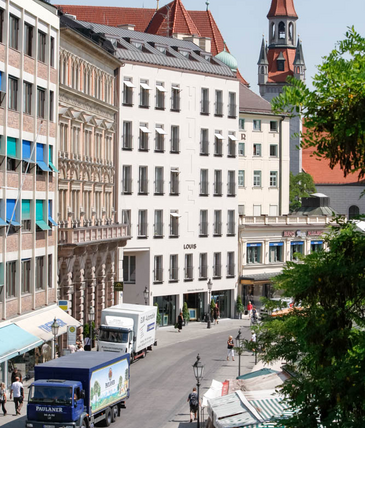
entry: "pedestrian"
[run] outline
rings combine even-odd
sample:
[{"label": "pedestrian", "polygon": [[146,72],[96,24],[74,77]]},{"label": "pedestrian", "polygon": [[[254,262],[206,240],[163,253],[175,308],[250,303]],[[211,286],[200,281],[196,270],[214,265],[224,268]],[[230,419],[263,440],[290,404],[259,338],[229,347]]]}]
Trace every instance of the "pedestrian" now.
[{"label": "pedestrian", "polygon": [[193,392],[189,394],[187,401],[189,402],[190,408],[190,423],[195,419],[196,421],[197,417],[197,414],[198,408],[200,405],[200,400],[198,400],[197,390],[195,386],[192,391]]},{"label": "pedestrian", "polygon": [[249,317],[250,319],[252,316],[252,311],[253,307],[251,301],[249,301],[247,307],[247,309]]},{"label": "pedestrian", "polygon": [[84,349],[81,343],[82,342],[77,341],[76,344],[76,352],[84,351]]},{"label": "pedestrian", "polygon": [[23,385],[20,381],[19,377],[17,376],[15,381],[14,382],[11,386],[10,394],[10,398],[11,400],[14,395],[14,401],[16,413],[16,415],[20,415],[20,413],[23,403],[24,394]]},{"label": "pedestrian", "polygon": [[[87,351],[91,351],[91,338],[88,336],[87,335],[84,339],[84,350]],[[80,343],[79,341],[78,343]]]},{"label": "pedestrian", "polygon": [[252,315],[251,320],[252,324],[256,324],[258,322],[258,318],[257,311],[255,307],[256,306],[253,306],[252,311]]},{"label": "pedestrian", "polygon": [[14,365],[12,374],[11,375],[11,381],[13,384],[16,380],[16,377],[19,377],[20,382],[22,382],[22,374],[18,370],[16,365]]},{"label": "pedestrian", "polygon": [[6,390],[5,383],[3,382],[1,382],[0,387],[0,401],[2,408],[2,410],[5,417],[7,415],[6,404],[7,399],[6,394]]},{"label": "pedestrian", "polygon": [[68,344],[68,349],[70,352],[71,353],[75,353],[76,351],[76,346],[72,344],[70,344],[69,346]]},{"label": "pedestrian", "polygon": [[178,332],[181,332],[183,324],[183,314],[181,311],[180,314],[178,316]]},{"label": "pedestrian", "polygon": [[232,361],[234,361],[234,341],[232,336],[229,336],[228,340],[227,341],[227,362],[231,356],[232,357]]},{"label": "pedestrian", "polygon": [[219,310],[218,304],[215,304],[215,306],[213,310],[213,315],[215,322],[215,324],[218,324]]}]

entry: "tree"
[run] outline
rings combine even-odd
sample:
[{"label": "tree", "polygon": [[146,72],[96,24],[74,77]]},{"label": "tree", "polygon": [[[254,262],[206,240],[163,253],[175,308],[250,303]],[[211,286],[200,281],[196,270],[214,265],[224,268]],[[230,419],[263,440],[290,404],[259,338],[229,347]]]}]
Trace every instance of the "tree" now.
[{"label": "tree", "polygon": [[188,308],[187,302],[184,302],[183,307],[183,317],[185,324],[190,320],[190,316]]},{"label": "tree", "polygon": [[[351,223],[346,224],[338,219],[339,226],[333,228],[325,239],[329,248],[303,257],[301,263],[288,262],[281,275],[275,278],[275,288],[282,290],[283,297],[294,297],[295,307],[285,315],[268,318],[255,330],[262,360],[268,363],[278,360],[285,361],[292,377],[281,386],[281,391],[294,415],[285,421],[288,427],[365,427],[365,235]],[[245,340],[245,347],[252,351],[253,343]]]},{"label": "tree", "polygon": [[316,188],[312,176],[304,172],[302,172],[297,175],[290,173],[290,202],[289,207],[291,212],[295,211],[300,208],[301,204],[301,199],[304,197],[308,197],[312,194],[316,192]]},{"label": "tree", "polygon": [[305,122],[306,131],[302,135],[301,147],[306,148],[314,147],[314,155],[328,160],[332,169],[338,163],[345,175],[359,171],[359,178],[365,177],[365,38],[361,37],[352,27],[346,32],[345,39],[337,44],[336,48],[327,56],[323,58],[322,64],[318,68],[318,72],[313,79],[313,90],[308,89],[304,83],[292,77],[288,78],[289,85],[285,87],[283,93],[272,101],[273,109],[278,113],[287,112],[293,116],[299,112]]},{"label": "tree", "polygon": [[156,323],[159,327],[161,324],[161,315],[159,311],[158,303],[153,304],[157,307]]},{"label": "tree", "polygon": [[237,312],[239,316],[244,312],[244,308],[241,297],[239,296],[237,296],[236,305],[236,312]]}]

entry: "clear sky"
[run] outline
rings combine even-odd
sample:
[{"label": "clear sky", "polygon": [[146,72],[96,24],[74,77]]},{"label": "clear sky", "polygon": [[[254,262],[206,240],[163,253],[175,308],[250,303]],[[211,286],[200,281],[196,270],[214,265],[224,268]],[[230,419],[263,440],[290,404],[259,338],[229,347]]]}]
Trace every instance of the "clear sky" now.
[{"label": "clear sky", "polygon": [[[365,37],[365,0],[294,0],[295,7],[299,18],[297,22],[297,32],[302,40],[305,60],[307,69],[307,83],[311,86],[311,80],[322,57],[330,52],[338,40],[343,39],[348,26],[354,25],[358,32]],[[258,93],[257,78],[257,63],[263,34],[268,38],[268,21],[266,17],[271,4],[271,0],[210,0],[209,7],[226,41],[231,53],[237,58],[241,73],[254,91]],[[155,8],[157,4],[156,0],[51,0],[51,3],[82,5],[97,5],[125,7],[136,7]],[[183,0],[184,6],[189,10],[206,10],[205,0]],[[169,0],[160,0],[160,7],[169,2]]]}]

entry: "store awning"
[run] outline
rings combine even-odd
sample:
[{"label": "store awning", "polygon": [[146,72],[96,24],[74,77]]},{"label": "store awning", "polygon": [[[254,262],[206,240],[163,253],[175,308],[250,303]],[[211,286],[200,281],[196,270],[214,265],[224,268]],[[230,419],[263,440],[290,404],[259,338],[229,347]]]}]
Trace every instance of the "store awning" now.
[{"label": "store awning", "polygon": [[293,414],[287,410],[287,405],[282,399],[278,398],[271,398],[269,399],[265,399],[251,400],[249,404],[253,405],[258,412],[262,417],[264,421],[271,421],[275,418],[281,418],[290,416]]},{"label": "store awning", "polygon": [[228,138],[233,141],[237,141],[239,139],[234,135],[230,134],[229,133]]},{"label": "store awning", "polygon": [[140,126],[139,129],[144,133],[151,133],[151,131],[145,126]]},{"label": "store awning", "polygon": [[0,328],[0,363],[1,363],[17,356],[25,353],[43,344],[43,340],[25,331],[15,324],[9,324]]},{"label": "store awning", "polygon": [[167,91],[164,86],[160,85],[156,85],[156,89],[161,92],[165,92]]},{"label": "store awning", "polygon": [[215,137],[218,139],[223,140],[224,138],[221,134],[217,133],[215,133]]},{"label": "store awning", "polygon": [[163,135],[167,135],[167,132],[163,129],[158,127],[155,129],[158,134]]},{"label": "store awning", "polygon": [[52,326],[55,317],[59,326],[58,337],[67,332],[67,325],[79,327],[80,323],[75,319],[57,306],[52,306],[44,309],[38,310],[32,315],[28,314],[16,320],[17,325],[35,337],[44,341],[48,341],[53,339]]},{"label": "store awning", "polygon": [[282,273],[280,272],[274,272],[272,273],[261,273],[244,276],[240,277],[240,283],[243,284],[264,283],[264,282],[269,283],[271,283],[271,279]]},{"label": "store awning", "polygon": [[49,172],[51,171],[47,164],[43,161],[37,160],[36,165],[37,163],[37,165],[42,171]]},{"label": "store awning", "polygon": [[151,90],[151,87],[146,83],[140,83],[140,85],[143,89],[147,90]]},{"label": "store awning", "polygon": [[216,428],[235,428],[250,425],[254,425],[262,421],[261,417],[254,407],[250,404],[241,391],[235,391],[237,392],[218,398],[208,400],[208,413],[213,423]]},{"label": "store awning", "polygon": [[135,85],[130,81],[124,80],[126,81],[123,81],[125,86],[129,87],[130,88],[135,88]]}]

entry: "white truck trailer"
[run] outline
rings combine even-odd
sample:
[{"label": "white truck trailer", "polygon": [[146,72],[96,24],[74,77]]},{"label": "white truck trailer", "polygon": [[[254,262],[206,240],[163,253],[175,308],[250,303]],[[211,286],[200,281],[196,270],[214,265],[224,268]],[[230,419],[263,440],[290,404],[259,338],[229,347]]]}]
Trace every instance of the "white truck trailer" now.
[{"label": "white truck trailer", "polygon": [[148,350],[152,350],[153,345],[157,346],[156,333],[156,325],[157,307],[151,306],[132,304],[119,304],[102,310],[101,321],[99,332],[98,351],[107,351],[114,352],[129,353],[131,362],[140,357],[146,357]]}]

